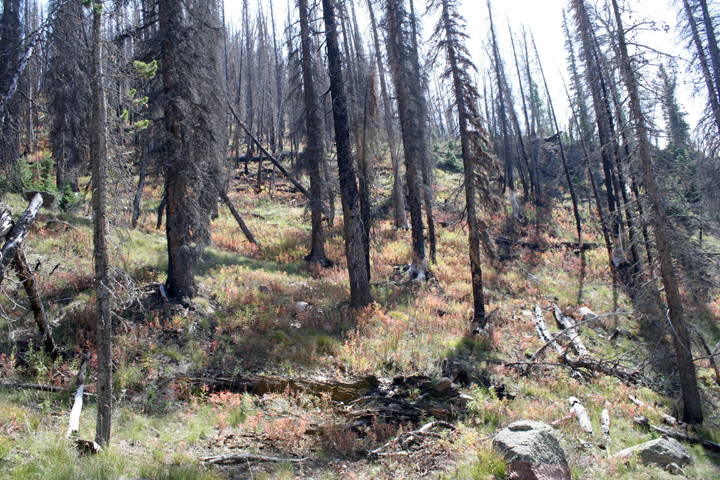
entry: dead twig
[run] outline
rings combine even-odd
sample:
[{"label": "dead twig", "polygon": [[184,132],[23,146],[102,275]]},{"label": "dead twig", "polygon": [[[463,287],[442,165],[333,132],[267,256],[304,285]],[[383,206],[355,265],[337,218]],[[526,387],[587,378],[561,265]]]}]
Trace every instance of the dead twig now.
[{"label": "dead twig", "polygon": [[309,460],[307,457],[297,459],[289,458],[284,458],[252,454],[235,454],[233,455],[223,455],[217,456],[199,457],[200,462],[204,464],[231,464],[243,462],[262,462],[285,463],[283,462],[298,463]]},{"label": "dead twig", "polygon": [[404,432],[400,434],[380,447],[368,452],[368,456],[377,456],[382,455],[382,452],[389,447],[402,441],[401,448],[407,448],[412,440],[413,439],[421,440],[422,437],[432,436],[439,437],[440,435],[429,431],[436,427],[443,427],[454,431],[455,427],[447,422],[441,421],[433,421],[414,431]]}]

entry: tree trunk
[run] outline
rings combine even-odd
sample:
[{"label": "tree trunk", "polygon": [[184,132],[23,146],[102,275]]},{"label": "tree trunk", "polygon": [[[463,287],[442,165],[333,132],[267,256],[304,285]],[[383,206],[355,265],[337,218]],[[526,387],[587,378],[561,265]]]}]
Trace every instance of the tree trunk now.
[{"label": "tree trunk", "polygon": [[369,305],[372,300],[365,262],[366,254],[363,241],[364,229],[361,219],[358,201],[358,189],[353,165],[349,118],[342,69],[342,60],[338,40],[333,0],[322,0],[331,93],[341,195],[343,208],[346,252],[352,302],[353,307],[363,307]]},{"label": "tree trunk", "polygon": [[111,432],[112,398],[112,325],[110,313],[110,294],[108,286],[109,263],[107,241],[107,221],[106,180],[107,142],[104,82],[102,68],[102,16],[103,4],[101,0],[91,0],[91,6],[93,13],[93,48],[91,73],[92,97],[92,115],[90,148],[92,177],[93,234],[94,246],[95,284],[98,320],[97,333],[97,409],[96,442],[102,445],[109,445]]},{"label": "tree trunk", "polygon": [[[479,153],[471,150],[468,121],[475,122],[475,118],[469,119],[466,102],[476,100],[476,98],[466,98],[469,91],[474,91],[474,87],[466,84],[467,80],[460,72],[457,56],[459,32],[455,23],[451,22],[450,9],[447,0],[442,0],[442,19],[446,38],[444,43],[452,77],[455,97],[455,102],[457,109],[464,169],[464,182],[468,220],[468,235],[474,310],[472,323],[475,328],[482,330],[486,327],[486,320],[482,273],[480,258],[480,227],[477,216],[475,180],[475,171],[473,161],[474,154]],[[460,44],[460,52],[465,48]]]},{"label": "tree trunk", "polygon": [[396,129],[385,77],[385,71],[383,65],[379,37],[372,2],[368,0],[368,8],[370,15],[376,61],[380,83],[382,99],[384,110],[384,121],[387,134],[393,172],[393,202],[395,209],[395,224],[397,229],[409,229],[409,226],[405,209],[405,204],[400,167],[400,160],[397,149],[396,142]]},{"label": "tree trunk", "polygon": [[692,424],[702,423],[703,415],[689,336],[685,322],[682,302],[666,235],[666,218],[659,188],[653,169],[647,126],[640,102],[637,85],[629,56],[617,0],[611,0],[617,26],[618,41],[621,54],[621,66],[624,80],[628,91],[631,113],[634,121],[638,144],[638,153],[641,163],[651,209],[651,221],[654,230],[662,277],[668,305],[668,318],[673,331],[673,341],[676,351],[683,401],[683,421]]},{"label": "tree trunk", "polygon": [[427,261],[425,257],[425,246],[421,202],[421,187],[419,183],[419,167],[422,163],[426,154],[423,123],[424,112],[419,102],[421,96],[419,79],[415,75],[411,58],[410,47],[407,43],[407,34],[404,30],[407,19],[407,14],[401,0],[387,0],[386,4],[387,14],[386,18],[388,31],[387,47],[392,67],[401,126],[407,175],[408,199],[412,229],[413,260],[409,274],[419,281],[425,280],[427,271]]},{"label": "tree trunk", "polygon": [[305,110],[305,118],[307,137],[306,152],[309,164],[310,183],[311,237],[311,249],[305,260],[326,267],[332,264],[326,257],[324,232],[322,220],[323,202],[322,203],[323,194],[322,165],[325,161],[324,156],[322,137],[322,121],[320,117],[320,102],[316,92],[312,69],[311,42],[309,23],[309,16],[307,0],[298,0],[301,36],[302,70]]},{"label": "tree trunk", "polygon": [[683,4],[686,16],[691,29],[692,38],[697,50],[698,58],[702,69],[714,120],[719,133],[720,133],[720,99],[718,98],[719,92],[717,91],[711,75],[704,49],[693,12],[688,0],[683,0]]}]

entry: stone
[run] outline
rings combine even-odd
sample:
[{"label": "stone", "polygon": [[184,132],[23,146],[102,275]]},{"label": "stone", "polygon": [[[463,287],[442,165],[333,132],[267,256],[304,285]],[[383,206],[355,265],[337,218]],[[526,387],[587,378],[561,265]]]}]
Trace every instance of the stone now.
[{"label": "stone", "polygon": [[617,453],[615,457],[622,459],[628,459],[634,455],[636,455],[642,463],[647,465],[656,464],[662,467],[666,467],[673,463],[679,466],[690,464],[693,460],[689,453],[677,440],[670,438],[663,437],[627,448]]},{"label": "stone", "polygon": [[452,388],[453,384],[451,379],[447,377],[442,377],[437,383],[435,386],[435,390],[439,392],[443,392],[448,390]]},{"label": "stone", "polygon": [[674,475],[685,475],[683,470],[676,464],[674,463],[670,463],[665,469],[665,470]]},{"label": "stone", "polygon": [[24,192],[24,196],[27,201],[32,201],[36,194],[40,193],[42,197],[43,201],[42,206],[47,209],[51,208],[55,201],[55,195],[49,192],[43,191],[33,190],[29,190]]},{"label": "stone", "polygon": [[309,307],[309,303],[304,301],[300,301],[295,304],[295,306],[296,312],[299,313],[303,312]]},{"label": "stone", "polygon": [[571,480],[571,473],[563,450],[551,426],[541,422],[523,420],[511,424],[496,435],[493,441],[493,448],[501,454],[508,463],[510,476],[519,480]]}]

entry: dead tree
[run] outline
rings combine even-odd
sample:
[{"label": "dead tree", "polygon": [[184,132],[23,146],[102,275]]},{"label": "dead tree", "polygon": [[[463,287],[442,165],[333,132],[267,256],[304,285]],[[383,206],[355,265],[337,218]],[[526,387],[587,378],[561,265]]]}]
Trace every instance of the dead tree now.
[{"label": "dead tree", "polygon": [[612,0],[612,4],[616,23],[618,42],[621,55],[621,67],[624,81],[629,95],[630,109],[634,122],[638,146],[638,153],[641,163],[650,206],[651,220],[654,230],[662,277],[668,305],[667,317],[673,330],[673,341],[677,357],[683,401],[683,421],[691,424],[702,423],[703,415],[693,357],[687,328],[685,322],[682,302],[668,242],[666,237],[667,221],[658,184],[653,168],[647,125],[639,97],[637,83],[629,55],[617,0]]},{"label": "dead tree", "polygon": [[408,186],[408,206],[410,211],[413,254],[411,266],[408,274],[411,279],[422,281],[427,277],[428,268],[425,250],[424,229],[421,204],[420,170],[427,154],[425,136],[425,111],[420,82],[413,67],[413,59],[411,39],[412,34],[408,27],[409,15],[402,0],[386,0],[385,26],[387,30],[387,46],[395,88],[400,119]]},{"label": "dead tree", "polygon": [[92,91],[92,119],[90,127],[90,151],[93,194],[92,198],[93,212],[93,230],[95,277],[95,287],[97,303],[98,324],[97,329],[97,392],[98,398],[96,432],[96,442],[102,445],[109,445],[111,432],[112,400],[112,320],[110,314],[109,268],[107,220],[107,133],[105,95],[102,62],[102,22],[103,4],[102,0],[92,0],[90,4],[93,16],[92,35],[91,87]]},{"label": "dead tree", "polygon": [[310,181],[311,239],[311,249],[305,260],[326,267],[332,264],[327,258],[325,252],[325,241],[322,221],[323,201],[323,182],[321,172],[322,165],[325,161],[322,137],[322,121],[320,115],[319,98],[316,91],[313,75],[308,5],[307,0],[298,0],[298,5],[300,21],[302,59],[302,71],[307,141],[305,151],[309,165]]},{"label": "dead tree", "polygon": [[[484,330],[486,323],[486,317],[481,264],[480,259],[480,239],[481,235],[477,209],[476,174],[483,183],[481,190],[486,198],[489,191],[487,187],[487,172],[486,167],[490,160],[484,149],[487,143],[476,106],[480,97],[470,75],[476,68],[467,55],[467,50],[462,40],[465,36],[463,20],[457,12],[458,3],[454,0],[442,0],[442,11],[441,18],[435,30],[435,35],[439,37],[437,43],[446,53],[448,69],[446,75],[451,77],[455,99],[455,106],[457,110],[464,170],[464,182],[469,232],[468,237],[473,296],[473,329]],[[475,163],[480,163],[479,176],[476,172]]]},{"label": "dead tree", "polygon": [[342,69],[342,59],[338,39],[334,0],[322,0],[329,72],[339,176],[344,219],[345,243],[352,302],[353,307],[363,307],[372,303],[368,274],[366,267],[366,254],[363,240],[365,227],[362,223],[358,199],[358,189],[353,164],[349,116]]}]

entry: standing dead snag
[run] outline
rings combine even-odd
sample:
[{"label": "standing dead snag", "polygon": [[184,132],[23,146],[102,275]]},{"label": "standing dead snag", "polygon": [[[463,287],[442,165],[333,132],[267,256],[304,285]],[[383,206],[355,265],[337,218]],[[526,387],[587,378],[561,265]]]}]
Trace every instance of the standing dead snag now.
[{"label": "standing dead snag", "polygon": [[22,249],[22,243],[29,227],[34,221],[42,201],[42,196],[38,193],[34,197],[29,206],[20,219],[13,227],[12,216],[9,211],[5,210],[0,214],[0,237],[6,238],[6,242],[2,250],[2,258],[0,262],[0,283],[4,278],[5,271],[11,260],[26,293],[39,330],[42,335],[46,353],[55,359],[57,352],[51,331],[38,290],[34,274],[30,269]]},{"label": "standing dead snag", "polygon": [[667,221],[657,180],[653,167],[647,125],[640,101],[637,84],[629,55],[617,0],[611,0],[616,23],[623,78],[629,94],[629,106],[634,122],[638,145],[638,152],[642,167],[648,199],[650,203],[651,219],[654,231],[662,278],[668,305],[667,318],[673,333],[673,342],[676,353],[683,400],[683,422],[694,424],[703,422],[703,415],[696,374],[687,327],[685,323],[683,306],[666,232]]},{"label": "standing dead snag", "polygon": [[[481,224],[478,219],[477,206],[477,176],[483,182],[487,182],[487,176],[482,171],[484,164],[491,163],[483,148],[487,143],[476,107],[479,97],[476,87],[470,80],[470,73],[476,69],[469,57],[465,54],[466,49],[462,41],[464,34],[459,23],[462,19],[457,12],[457,3],[453,0],[442,0],[442,16],[435,30],[435,35],[444,35],[444,40],[438,39],[438,44],[445,48],[448,66],[446,74],[452,78],[455,97],[455,105],[458,111],[459,127],[464,170],[464,182],[468,220],[469,255],[470,257],[474,312],[472,324],[474,329],[483,330],[486,325],[486,318],[481,264],[480,260]],[[475,163],[480,163],[480,173],[476,172]],[[490,191],[486,188],[480,188],[485,192]]]},{"label": "standing dead snag", "polygon": [[337,27],[335,17],[334,0],[323,0],[323,14],[325,21],[325,30],[333,114],[341,195],[343,210],[345,238],[345,248],[353,307],[364,307],[372,302],[368,273],[366,266],[366,247],[363,239],[365,226],[362,222],[358,199],[358,188],[353,165],[353,155],[350,134],[350,123],[342,69],[342,59],[338,41]]}]

